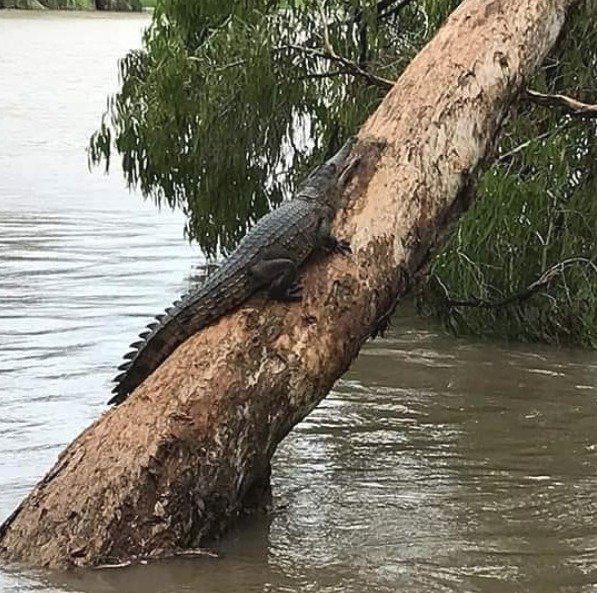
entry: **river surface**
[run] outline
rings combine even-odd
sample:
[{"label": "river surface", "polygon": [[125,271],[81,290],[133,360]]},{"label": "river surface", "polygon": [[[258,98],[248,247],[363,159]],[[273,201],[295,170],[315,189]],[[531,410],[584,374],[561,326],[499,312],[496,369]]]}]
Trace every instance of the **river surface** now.
[{"label": "river surface", "polygon": [[[0,570],[0,593],[40,591],[96,593],[377,592],[585,593],[597,591],[597,361],[594,353],[529,346],[501,346],[447,337],[437,328],[418,321],[407,310],[399,312],[390,335],[367,345],[354,365],[329,396],[282,444],[273,463],[274,512],[241,524],[213,548],[220,557],[159,563],[116,570],[47,573],[7,568]],[[200,254],[183,240],[183,217],[157,208],[128,192],[116,170],[109,176],[87,171],[85,145],[103,110],[107,93],[117,87],[116,59],[138,43],[148,16],[0,13],[0,521],[4,519],[52,464],[61,449],[104,410],[116,364],[145,322],[186,289]]]}]

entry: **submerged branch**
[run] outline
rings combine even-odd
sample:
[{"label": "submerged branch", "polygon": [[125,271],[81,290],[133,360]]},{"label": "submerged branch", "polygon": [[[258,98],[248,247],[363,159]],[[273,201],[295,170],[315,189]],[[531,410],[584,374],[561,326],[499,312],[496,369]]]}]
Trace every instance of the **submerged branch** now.
[{"label": "submerged branch", "polygon": [[555,264],[543,271],[539,278],[522,290],[496,301],[490,301],[482,299],[474,298],[467,300],[457,300],[450,298],[448,290],[444,283],[434,274],[434,278],[441,288],[445,296],[445,302],[450,308],[459,307],[500,308],[515,302],[521,302],[528,299],[542,288],[548,285],[555,276],[562,273],[568,267],[574,264],[581,264],[589,266],[597,274],[597,261],[581,256],[568,258]]},{"label": "submerged branch", "polygon": [[542,106],[554,107],[562,109],[568,114],[579,117],[597,118],[597,104],[588,104],[562,94],[545,94],[529,89],[525,89],[524,96],[529,100]]}]

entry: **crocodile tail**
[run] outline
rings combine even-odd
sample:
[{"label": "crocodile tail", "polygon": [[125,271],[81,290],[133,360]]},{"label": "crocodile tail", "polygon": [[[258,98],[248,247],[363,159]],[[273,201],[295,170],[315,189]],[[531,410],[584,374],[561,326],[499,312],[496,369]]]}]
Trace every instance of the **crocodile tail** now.
[{"label": "crocodile tail", "polygon": [[181,344],[189,337],[188,332],[175,321],[175,317],[167,313],[156,317],[156,321],[150,323],[144,331],[139,335],[140,339],[130,345],[131,350],[124,356],[125,360],[117,369],[122,372],[114,378],[115,385],[112,391],[113,395],[107,404],[119,404],[155,370]]},{"label": "crocodile tail", "polygon": [[234,286],[236,290],[232,290],[227,278],[222,279],[216,271],[215,278],[209,280],[197,291],[184,297],[152,322],[139,336],[140,340],[130,344],[131,350],[124,356],[125,362],[118,367],[120,374],[114,378],[115,385],[112,391],[113,395],[107,404],[119,404],[166,360],[172,352],[192,335],[225,314],[244,301],[250,295],[249,278],[234,278]]}]

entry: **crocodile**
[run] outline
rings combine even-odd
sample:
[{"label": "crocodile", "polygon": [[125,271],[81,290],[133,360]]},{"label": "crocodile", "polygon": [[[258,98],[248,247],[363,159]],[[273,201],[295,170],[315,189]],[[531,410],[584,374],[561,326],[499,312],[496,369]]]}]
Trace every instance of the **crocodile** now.
[{"label": "crocodile", "polygon": [[357,159],[348,159],[355,139],[351,138],[332,158],[316,168],[298,187],[293,197],[260,219],[241,241],[233,253],[199,286],[192,290],[155,318],[139,336],[140,340],[130,344],[131,350],[124,357],[126,361],[117,368],[121,372],[114,380],[113,395],[107,404],[119,404],[167,359],[173,351],[191,336],[239,306],[258,290],[267,289],[272,300],[289,301],[301,301],[301,287],[296,281],[298,269],[314,251],[345,254],[351,253],[348,241],[336,239],[331,233],[331,224],[336,208],[336,195]]}]

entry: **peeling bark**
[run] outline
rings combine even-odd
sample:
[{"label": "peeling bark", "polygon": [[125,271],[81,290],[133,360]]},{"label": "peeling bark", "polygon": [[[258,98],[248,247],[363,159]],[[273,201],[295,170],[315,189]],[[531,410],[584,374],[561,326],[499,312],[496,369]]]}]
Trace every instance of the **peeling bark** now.
[{"label": "peeling bark", "polygon": [[355,254],[351,258],[329,257],[314,259],[302,274],[305,289],[303,304],[268,303],[260,296],[184,343],[125,403],[105,413],[62,452],[55,465],[0,529],[1,558],[44,566],[89,566],[162,556],[199,545],[222,532],[260,488],[267,488],[272,453],[287,433],[318,404],[353,360],[365,340],[382,326],[398,300],[413,283],[452,221],[468,206],[474,174],[491,147],[510,103],[554,42],[573,0],[467,0],[457,9],[433,40],[419,53],[360,132],[356,150],[362,159],[343,197],[343,207],[335,223],[335,236],[350,239]]}]

